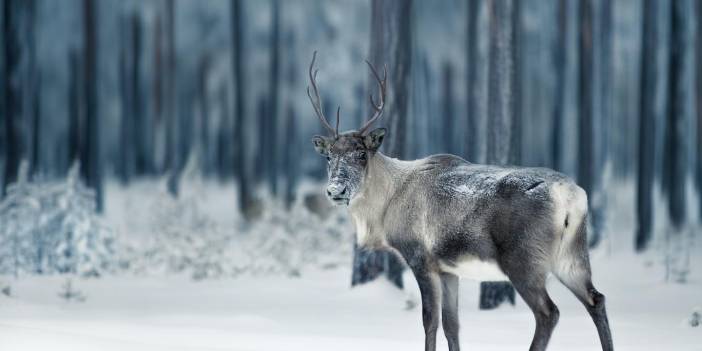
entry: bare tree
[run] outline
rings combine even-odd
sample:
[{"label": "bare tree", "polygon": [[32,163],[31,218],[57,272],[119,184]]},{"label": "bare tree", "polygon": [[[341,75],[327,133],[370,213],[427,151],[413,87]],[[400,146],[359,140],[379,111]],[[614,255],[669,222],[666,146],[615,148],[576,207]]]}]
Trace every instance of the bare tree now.
[{"label": "bare tree", "polygon": [[297,118],[292,103],[289,103],[286,111],[284,144],[285,146],[282,166],[285,171],[286,179],[284,201],[286,208],[290,209],[295,199],[295,193],[298,180],[299,168],[297,159],[300,152],[298,145]]},{"label": "bare tree", "polygon": [[220,179],[224,179],[230,177],[232,173],[233,149],[230,134],[232,130],[232,117],[229,105],[229,93],[226,85],[223,84],[220,88],[218,94],[218,101],[220,110],[220,121],[217,138],[217,168]]},{"label": "bare tree", "polygon": [[642,251],[647,248],[652,237],[653,197],[652,193],[654,184],[654,160],[652,156],[655,152],[655,106],[656,68],[657,64],[656,55],[656,45],[657,37],[656,24],[657,20],[656,13],[656,0],[645,0],[643,7],[643,18],[641,68],[641,78],[639,108],[639,131],[637,201],[637,224],[635,244],[636,251]]},{"label": "bare tree", "polygon": [[81,84],[83,81],[80,69],[80,57],[76,49],[69,49],[69,65],[68,69],[69,75],[68,104],[69,127],[68,136],[68,160],[70,164],[81,159],[81,151],[83,148],[84,133],[82,132],[84,124],[83,107],[81,91]]},{"label": "bare tree", "polygon": [[97,47],[98,35],[96,23],[97,21],[97,13],[94,0],[83,0],[83,21],[84,46],[83,59],[84,97],[86,126],[85,130],[86,140],[85,151],[81,169],[83,173],[87,186],[93,188],[96,193],[97,210],[101,212],[103,207],[102,170],[101,166],[100,137],[100,121],[98,109],[97,78]]},{"label": "bare tree", "polygon": [[178,111],[176,98],[177,86],[176,48],[175,27],[175,4],[174,0],[166,0],[165,5],[165,20],[164,71],[163,79],[164,95],[164,105],[163,114],[165,118],[164,125],[166,129],[165,168],[169,173],[168,186],[169,192],[174,196],[178,195],[178,186],[180,174],[180,160],[178,147],[179,139]]},{"label": "bare tree", "polygon": [[696,20],[697,24],[696,33],[696,61],[695,65],[696,69],[696,97],[697,127],[696,160],[697,167],[696,172],[697,185],[699,202],[699,215],[702,219],[702,1],[696,1]]},{"label": "bare tree", "polygon": [[[489,4],[490,26],[489,30],[490,40],[489,57],[490,55],[488,90],[488,116],[487,163],[505,165],[517,161],[517,153],[511,150],[518,147],[515,142],[521,139],[513,135],[519,133],[520,124],[516,123],[515,102],[517,90],[515,76],[515,26],[518,26],[519,16],[518,8],[513,0],[491,0]],[[490,309],[498,307],[503,302],[508,301],[513,305],[515,301],[515,292],[510,283],[502,282],[482,282],[481,286],[480,309]]]},{"label": "bare tree", "polygon": [[566,43],[568,24],[567,26],[568,0],[558,0],[557,16],[556,20],[558,24],[553,49],[553,54],[554,68],[556,77],[555,94],[553,106],[553,114],[552,118],[553,122],[552,135],[552,167],[556,170],[563,170],[562,159],[562,151],[564,146],[563,133],[563,121],[565,110],[565,92],[566,70],[566,52],[567,48]]},{"label": "bare tree", "polygon": [[279,113],[280,77],[280,62],[281,30],[280,22],[281,0],[272,0],[271,5],[272,16],[271,23],[270,62],[269,91],[267,111],[268,117],[268,126],[267,130],[269,134],[265,141],[270,144],[267,169],[268,183],[273,196],[278,196],[278,183],[279,173],[278,168],[280,148],[278,141],[278,132],[279,126],[278,119]]},{"label": "bare tree", "polygon": [[467,26],[467,57],[468,61],[467,68],[467,124],[465,153],[465,157],[472,162],[476,162],[478,157],[478,120],[479,116],[478,109],[478,98],[477,94],[478,88],[478,78],[477,74],[478,70],[478,14],[481,2],[480,0],[468,1]]},{"label": "bare tree", "polygon": [[[386,151],[391,157],[406,158],[408,151],[406,146],[407,130],[407,116],[409,108],[409,92],[411,60],[412,0],[371,0],[371,42],[369,63],[381,68],[384,64],[392,70],[387,74],[390,80],[388,84],[388,103],[385,121],[390,124],[389,132],[392,137]],[[398,287],[402,287],[402,276],[403,266],[397,257],[385,252],[377,252],[361,251],[355,245],[352,281],[352,285],[360,284],[373,280],[385,271],[389,280]],[[375,86],[375,78],[370,78],[371,86]],[[369,107],[373,111],[372,103]]]},{"label": "bare tree", "polygon": [[456,128],[453,89],[453,77],[454,73],[452,65],[448,62],[445,62],[442,68],[442,78],[443,82],[442,99],[442,129],[441,137],[443,144],[441,152],[448,153],[456,153],[456,149],[457,147],[454,141],[454,133]]},{"label": "bare tree", "polygon": [[662,187],[668,198],[668,212],[674,230],[679,231],[685,223],[686,217],[686,199],[685,188],[687,172],[686,128],[685,123],[686,118],[685,99],[685,76],[689,73],[685,68],[684,61],[688,51],[688,45],[685,32],[686,10],[684,3],[679,1],[672,1],[671,7],[670,30],[670,48],[668,68],[667,107],[667,115],[666,119],[663,162]]},{"label": "bare tree", "polygon": [[23,155],[23,149],[21,143],[20,123],[23,112],[22,108],[23,96],[22,86],[18,84],[22,79],[21,59],[24,54],[22,50],[21,35],[23,19],[21,6],[25,5],[21,1],[11,0],[4,0],[3,5],[3,39],[2,43],[3,47],[3,100],[2,104],[4,120],[5,146],[5,162],[2,189],[0,195],[4,196],[7,186],[16,180],[20,162]]},{"label": "bare tree", "polygon": [[198,85],[197,90],[199,106],[199,123],[199,140],[200,164],[204,174],[208,175],[212,173],[214,169],[214,161],[212,158],[212,148],[210,144],[210,111],[209,100],[207,89],[207,83],[211,68],[212,61],[210,53],[205,53],[199,58],[198,69]]},{"label": "bare tree", "polygon": [[579,77],[579,97],[578,101],[579,117],[578,160],[578,182],[588,194],[588,204],[592,229],[588,244],[592,247],[596,246],[602,239],[604,222],[604,200],[602,192],[603,157],[602,152],[606,129],[601,127],[602,123],[601,115],[602,111],[598,111],[596,104],[596,94],[601,93],[601,87],[596,85],[595,74],[598,74],[595,55],[598,51],[595,47],[596,41],[593,24],[595,13],[595,8],[592,0],[582,0],[579,6],[580,21],[579,26],[579,46],[580,54]]},{"label": "bare tree", "polygon": [[238,191],[238,197],[239,209],[247,218],[251,216],[250,209],[252,202],[252,197],[250,187],[249,175],[247,172],[247,145],[245,137],[247,128],[246,117],[246,100],[245,95],[246,81],[246,77],[243,70],[244,66],[243,59],[244,55],[243,48],[243,33],[244,27],[241,0],[232,0],[231,7],[232,62],[235,86],[235,106],[234,110],[235,118],[234,132],[235,152],[235,157],[234,172],[239,184]]},{"label": "bare tree", "polygon": [[119,22],[120,36],[118,60],[118,70],[119,88],[121,107],[119,138],[121,145],[116,168],[118,176],[123,185],[129,181],[131,174],[129,167],[131,163],[129,159],[130,154],[126,149],[131,145],[130,140],[131,129],[128,117],[130,116],[129,110],[130,106],[129,101],[130,96],[127,85],[128,85],[128,57],[126,28],[124,15]]}]

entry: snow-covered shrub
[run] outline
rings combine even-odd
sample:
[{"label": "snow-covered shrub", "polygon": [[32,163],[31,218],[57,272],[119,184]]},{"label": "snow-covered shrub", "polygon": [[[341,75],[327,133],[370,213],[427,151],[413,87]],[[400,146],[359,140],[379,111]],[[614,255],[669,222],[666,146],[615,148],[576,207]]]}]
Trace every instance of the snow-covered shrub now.
[{"label": "snow-covered shrub", "polygon": [[[156,187],[146,182],[115,190],[121,193],[116,197],[108,196],[109,201],[118,201],[116,213],[121,211],[125,213],[111,217],[113,227],[120,228],[121,266],[130,272],[151,274],[170,273],[186,273],[195,280],[245,274],[282,274],[290,276],[301,275],[305,267],[316,266],[324,269],[350,263],[353,232],[342,211],[335,209],[325,219],[312,213],[300,199],[288,212],[281,203],[264,194],[260,199],[264,211],[258,220],[247,222],[242,219],[237,210],[234,184],[223,185],[203,181],[199,176],[184,176],[180,187],[181,191],[177,198],[169,194],[163,180]],[[299,199],[305,194],[320,188],[307,185],[300,188]]]},{"label": "snow-covered shrub", "polygon": [[110,268],[113,256],[113,238],[111,230],[103,225],[95,210],[95,193],[83,185],[79,178],[79,167],[76,163],[70,170],[66,180],[62,182],[28,182],[25,162],[22,167],[17,182],[8,187],[7,195],[0,203],[0,251],[0,274],[11,274],[30,273],[39,274],[62,273],[73,273],[83,275],[97,275]]}]

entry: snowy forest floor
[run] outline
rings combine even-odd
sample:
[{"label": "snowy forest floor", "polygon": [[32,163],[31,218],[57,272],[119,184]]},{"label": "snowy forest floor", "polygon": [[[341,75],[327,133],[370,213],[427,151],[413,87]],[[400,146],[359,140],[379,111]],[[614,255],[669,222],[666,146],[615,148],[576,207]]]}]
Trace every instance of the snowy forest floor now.
[{"label": "snowy forest floor", "polygon": [[[421,350],[423,343],[420,308],[406,309],[407,299],[417,300],[418,290],[410,276],[406,276],[407,291],[397,290],[382,280],[357,288],[349,289],[350,269],[339,268],[331,270],[314,270],[298,278],[284,276],[246,277],[195,282],[185,277],[115,277],[74,281],[75,287],[86,295],[85,302],[65,302],[57,296],[65,277],[37,277],[21,279],[12,285],[17,298],[0,297],[0,349],[4,351],[27,350],[315,350]],[[693,310],[702,304],[702,281],[697,274],[686,284],[662,284],[654,266],[646,266],[638,256],[599,257],[594,255],[595,283],[606,295],[615,344],[618,350],[702,350],[702,327],[694,328],[687,323]],[[494,311],[478,311],[478,284],[464,279],[461,283],[460,308],[462,344],[465,348],[487,350],[526,350],[532,335],[534,318],[521,299],[514,308],[506,306]],[[551,350],[595,350],[599,348],[595,328],[579,302],[555,280],[549,280],[549,289],[562,314],[551,343]],[[445,340],[440,335],[440,350],[446,350]]]},{"label": "snowy forest floor", "polygon": [[[0,287],[11,286],[10,297],[0,293],[0,351],[53,350],[234,350],[240,351],[268,350],[421,350],[424,344],[418,288],[411,274],[405,273],[405,291],[398,290],[382,279],[360,287],[350,288],[352,231],[343,210],[335,211],[325,220],[318,219],[298,203],[290,213],[270,206],[258,224],[246,226],[236,217],[233,186],[189,182],[178,200],[166,196],[162,182],[147,181],[125,188],[113,183],[107,186],[105,224],[114,231],[121,267],[98,278],[71,278],[74,290],[86,298],[82,302],[59,297],[68,278],[60,276],[0,276]],[[702,313],[702,257],[700,243],[690,241],[688,271],[685,283],[664,282],[665,272],[661,239],[647,254],[636,255],[631,250],[633,221],[633,184],[617,186],[611,200],[607,240],[591,253],[595,285],[605,294],[616,350],[702,350],[702,327],[691,327],[689,321],[695,310]],[[478,311],[479,283],[462,279],[460,289],[461,343],[465,349],[494,350],[524,350],[529,346],[534,326],[532,314],[519,298],[516,307],[504,306],[494,311]],[[580,303],[556,279],[549,279],[548,288],[562,315],[549,350],[599,350],[599,343],[593,323]],[[445,338],[439,333],[439,350],[447,350]],[[318,185],[309,185],[308,191],[318,191]],[[659,222],[657,232],[662,232],[664,223]]]}]

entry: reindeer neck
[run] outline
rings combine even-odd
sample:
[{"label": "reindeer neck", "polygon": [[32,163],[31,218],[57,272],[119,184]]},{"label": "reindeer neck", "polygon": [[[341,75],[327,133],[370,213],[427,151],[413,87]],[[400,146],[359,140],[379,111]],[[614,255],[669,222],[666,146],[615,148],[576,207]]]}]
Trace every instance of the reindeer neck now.
[{"label": "reindeer neck", "polygon": [[394,195],[398,187],[403,181],[411,170],[413,161],[404,161],[388,157],[380,152],[377,152],[369,161],[362,187],[359,193],[350,204],[349,209],[352,215],[362,217],[369,221],[379,220],[385,209]]}]

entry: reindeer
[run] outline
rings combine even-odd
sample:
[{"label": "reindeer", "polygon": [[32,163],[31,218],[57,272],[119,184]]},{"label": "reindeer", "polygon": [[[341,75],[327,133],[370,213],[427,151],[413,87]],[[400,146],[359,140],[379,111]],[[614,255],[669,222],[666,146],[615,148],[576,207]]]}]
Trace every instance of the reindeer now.
[{"label": "reindeer", "polygon": [[450,351],[459,351],[458,286],[460,277],[482,280],[509,280],[533,312],[537,327],[529,350],[545,350],[559,318],[558,308],[548,295],[546,284],[547,274],[552,273],[581,301],[591,316],[597,329],[603,350],[614,350],[605,305],[605,297],[593,287],[586,240],[587,194],[570,178],[553,170],[542,168],[508,167],[474,164],[454,155],[440,154],[413,161],[398,160],[384,155],[379,149],[386,134],[386,128],[369,129],[383,114],[387,85],[387,66],[383,71],[383,79],[370,63],[366,61],[379,87],[378,103],[370,94],[370,104],[375,112],[360,129],[338,133],[340,106],[337,110],[335,129],[331,127],[324,115],[316,81],[315,52],[308,70],[312,91],[308,85],[307,93],[315,112],[330,136],[313,136],[314,149],[327,159],[328,184],[325,193],[333,203],[347,207],[355,227],[357,244],[363,248],[389,250],[401,256],[416,278],[421,294],[426,351],[434,351],[440,318]]}]

